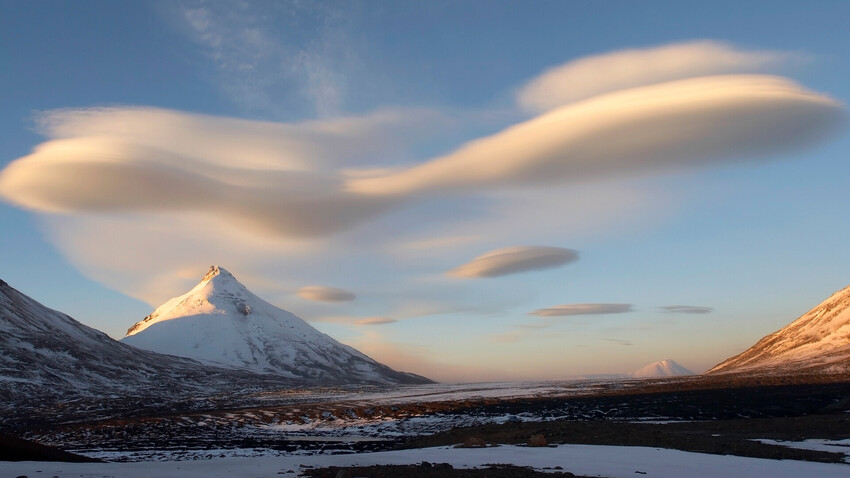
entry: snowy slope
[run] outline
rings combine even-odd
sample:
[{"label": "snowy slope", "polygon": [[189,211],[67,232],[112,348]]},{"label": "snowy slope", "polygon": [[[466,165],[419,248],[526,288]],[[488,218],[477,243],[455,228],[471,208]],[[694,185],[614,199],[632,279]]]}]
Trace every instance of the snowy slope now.
[{"label": "snowy slope", "polygon": [[427,379],[416,375],[397,372],[318,331],[298,317],[267,302],[252,293],[223,268],[213,266],[198,284],[186,294],[169,300],[147,317],[130,328],[123,342],[138,348],[190,358],[214,365],[282,375],[287,377],[331,383],[428,383]]},{"label": "snowy slope", "polygon": [[649,364],[629,374],[630,377],[637,378],[657,378],[693,375],[695,374],[671,359],[667,359]]},{"label": "snowy slope", "polygon": [[717,373],[763,371],[787,372],[792,371],[827,372],[850,372],[850,286],[835,294],[787,326],[763,338],[750,348],[738,355],[730,358],[711,369],[706,373]]},{"label": "snowy slope", "polygon": [[[254,380],[226,369],[205,366],[196,361],[140,350],[113,340],[105,334],[82,324],[65,314],[48,308],[0,280],[0,405],[9,406],[37,398],[40,402],[50,398],[101,397],[112,394],[174,397],[196,393],[214,393],[241,388],[270,379]],[[278,378],[273,381],[280,387],[292,382]]]}]

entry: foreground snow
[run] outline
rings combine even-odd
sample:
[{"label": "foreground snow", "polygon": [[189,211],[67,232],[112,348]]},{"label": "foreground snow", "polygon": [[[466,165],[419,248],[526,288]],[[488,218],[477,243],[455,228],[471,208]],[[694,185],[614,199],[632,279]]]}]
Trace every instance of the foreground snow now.
[{"label": "foreground snow", "polygon": [[783,460],[772,460],[693,453],[655,448],[577,445],[562,445],[548,448],[531,448],[515,446],[503,446],[480,449],[459,449],[443,447],[364,454],[272,457],[234,458],[213,459],[200,461],[74,464],[41,462],[3,463],[4,472],[9,476],[41,476],[72,477],[86,476],[157,477],[190,477],[206,478],[239,476],[244,478],[277,476],[294,478],[298,476],[302,466],[340,466],[388,464],[449,463],[456,467],[481,467],[487,464],[506,463],[522,466],[530,466],[542,471],[554,471],[555,466],[578,475],[634,478],[637,474],[649,477],[740,477],[769,476],[773,478],[809,476],[824,478],[850,476],[850,465]]}]

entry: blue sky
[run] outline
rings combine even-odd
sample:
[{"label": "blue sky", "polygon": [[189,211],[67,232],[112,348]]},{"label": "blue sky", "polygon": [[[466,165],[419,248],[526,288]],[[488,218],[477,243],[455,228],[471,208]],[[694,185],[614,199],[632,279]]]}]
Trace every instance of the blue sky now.
[{"label": "blue sky", "polygon": [[552,379],[584,374],[622,373],[668,357],[701,372],[789,322],[848,283],[848,141],[845,106],[850,96],[846,2],[498,2],[0,2],[0,238],[0,278],[33,297],[117,338],[160,303],[189,289],[213,263],[225,267],[256,293],[387,364],[445,380]]}]

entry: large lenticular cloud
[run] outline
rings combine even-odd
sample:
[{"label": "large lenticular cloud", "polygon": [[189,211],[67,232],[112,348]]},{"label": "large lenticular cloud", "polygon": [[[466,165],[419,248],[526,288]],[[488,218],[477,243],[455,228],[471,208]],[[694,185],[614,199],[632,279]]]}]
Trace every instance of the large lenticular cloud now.
[{"label": "large lenticular cloud", "polygon": [[[788,61],[790,54],[746,51],[715,42],[694,42],[640,50],[629,50],[576,60],[531,79],[519,91],[518,104],[526,110],[541,113],[488,136],[472,139],[441,156],[411,161],[414,142],[446,126],[447,116],[431,110],[383,109],[367,115],[288,123],[261,122],[142,107],[124,107],[56,110],[42,114],[39,124],[47,140],[0,171],[0,199],[42,214],[63,229],[52,238],[70,260],[103,282],[132,284],[140,274],[161,271],[163,276],[176,273],[175,254],[184,268],[209,263],[210,253],[227,256],[231,243],[224,240],[212,251],[197,247],[197,224],[218,228],[214,236],[257,242],[259,251],[289,251],[309,245],[319,262],[328,241],[345,239],[344,231],[368,232],[375,242],[386,241],[398,230],[399,213],[375,220],[420,200],[460,201],[477,194],[485,201],[511,197],[507,190],[532,189],[538,194],[551,194],[550,186],[567,187],[597,180],[774,158],[819,145],[842,126],[846,110],[838,101],[781,77],[757,74]],[[495,268],[477,260],[452,272],[463,277],[485,277],[550,265],[550,259],[523,258]],[[136,296],[153,297],[156,285],[119,287]],[[175,238],[167,251],[158,249],[163,233]],[[413,215],[435,214],[435,208],[407,208]],[[433,218],[415,217],[408,223],[431,224]],[[118,233],[115,229],[132,223],[133,233]],[[550,210],[552,223],[563,217]],[[485,238],[490,231],[476,231]]]},{"label": "large lenticular cloud", "polygon": [[490,136],[470,142],[450,154],[394,174],[350,181],[349,191],[372,195],[402,195],[458,193],[496,187],[536,185],[685,167],[704,166],[720,162],[772,156],[817,144],[836,129],[843,117],[843,108],[838,102],[826,96],[811,92],[784,78],[759,75],[728,75],[689,79],[615,92],[565,106]]},{"label": "large lenticular cloud", "polygon": [[[495,134],[470,142],[451,153],[402,171],[368,174],[328,167],[318,170],[305,169],[311,149],[309,139],[294,152],[271,139],[282,131],[265,124],[240,123],[230,141],[218,141],[232,149],[230,157],[190,149],[178,135],[162,138],[148,122],[164,117],[183,125],[194,134],[205,134],[215,141],[215,130],[230,120],[156,110],[96,110],[74,115],[64,111],[50,118],[55,138],[37,147],[33,153],[11,163],[0,175],[0,195],[23,207],[50,213],[84,213],[187,210],[217,214],[261,232],[293,237],[313,237],[336,233],[419,196],[473,193],[506,186],[529,186],[686,167],[771,156],[812,146],[834,131],[844,117],[841,105],[832,99],[809,91],[784,78],[751,75],[698,78],[626,90],[568,105]],[[137,121],[147,124],[148,135],[130,134],[100,116],[124,119],[132,132]],[[265,144],[280,145],[279,160],[275,161],[272,146],[264,147],[265,155],[254,156],[251,140],[269,135]],[[314,165],[338,162],[317,139]],[[244,140],[247,144],[244,163],[236,146]],[[345,146],[334,152],[342,156]]]}]

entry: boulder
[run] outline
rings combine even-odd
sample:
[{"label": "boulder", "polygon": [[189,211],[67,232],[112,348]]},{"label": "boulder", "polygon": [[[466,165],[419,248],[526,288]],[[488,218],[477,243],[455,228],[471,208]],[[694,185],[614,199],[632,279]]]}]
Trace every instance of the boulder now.
[{"label": "boulder", "polygon": [[548,444],[543,434],[534,434],[529,437],[527,444],[528,447],[547,447]]}]

